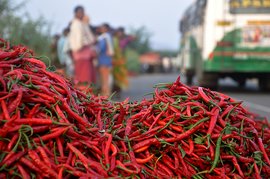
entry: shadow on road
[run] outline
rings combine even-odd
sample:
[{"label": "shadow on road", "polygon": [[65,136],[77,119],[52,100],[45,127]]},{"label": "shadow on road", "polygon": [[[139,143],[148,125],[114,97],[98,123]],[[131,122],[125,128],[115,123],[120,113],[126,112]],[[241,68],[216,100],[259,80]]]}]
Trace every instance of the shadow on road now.
[{"label": "shadow on road", "polygon": [[219,80],[219,86],[218,91],[220,92],[227,93],[244,94],[269,94],[270,92],[270,91],[264,91],[260,90],[258,86],[258,82],[255,80],[249,80],[247,81],[245,86],[243,87],[238,86],[238,84],[232,80],[230,79],[221,79],[223,80]]},{"label": "shadow on road", "polygon": [[253,88],[243,87],[245,88],[230,86],[220,86],[218,89],[219,92],[234,93],[255,94],[269,94],[270,92],[270,91],[262,91],[258,88]]}]

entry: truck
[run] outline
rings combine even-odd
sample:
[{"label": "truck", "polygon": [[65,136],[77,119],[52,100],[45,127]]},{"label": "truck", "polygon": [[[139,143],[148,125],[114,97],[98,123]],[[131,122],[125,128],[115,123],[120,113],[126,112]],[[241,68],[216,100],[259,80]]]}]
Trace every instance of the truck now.
[{"label": "truck", "polygon": [[230,77],[236,81],[240,86],[244,86],[247,79],[257,78],[259,86],[262,90],[270,91],[270,0],[195,0],[186,10],[181,18],[179,27],[181,35],[181,43],[180,41],[181,70],[185,72],[187,79],[187,83],[191,84],[194,76],[198,78],[199,85],[214,89],[218,88],[218,80],[221,78]]}]

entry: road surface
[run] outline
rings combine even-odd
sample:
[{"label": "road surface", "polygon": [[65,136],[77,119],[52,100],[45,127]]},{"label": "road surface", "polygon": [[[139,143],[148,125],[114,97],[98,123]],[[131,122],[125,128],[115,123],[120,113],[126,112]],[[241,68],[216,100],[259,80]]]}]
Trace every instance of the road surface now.
[{"label": "road surface", "polygon": [[[218,91],[222,92],[229,95],[238,100],[244,101],[244,105],[251,111],[267,118],[270,119],[270,93],[263,93],[259,91],[257,85],[257,81],[253,80],[254,81],[248,81],[244,89],[239,89],[234,81],[228,79],[224,79],[219,81],[220,87]],[[144,74],[133,77],[130,77],[130,88],[126,91],[122,92],[121,96],[121,100],[125,99],[125,98],[129,97],[131,101],[136,101],[140,100],[144,98],[149,98],[152,96],[146,94],[153,92],[153,85],[160,83],[168,82],[172,82],[176,80],[178,74]],[[181,81],[185,83],[185,76],[181,77]]]}]

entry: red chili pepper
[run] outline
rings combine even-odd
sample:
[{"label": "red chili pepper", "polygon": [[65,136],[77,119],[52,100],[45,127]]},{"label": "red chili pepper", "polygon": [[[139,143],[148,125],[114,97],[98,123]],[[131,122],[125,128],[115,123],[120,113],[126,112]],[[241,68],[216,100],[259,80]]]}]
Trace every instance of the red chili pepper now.
[{"label": "red chili pepper", "polygon": [[32,90],[31,89],[31,93],[32,93],[37,96],[41,98],[46,101],[50,102],[51,103],[56,103],[56,98],[55,100],[56,95],[54,96],[50,96],[46,94]]},{"label": "red chili pepper", "polygon": [[0,64],[17,64],[21,62],[23,60],[20,58],[14,58],[16,59],[11,59],[3,61],[0,61]]},{"label": "red chili pepper", "polygon": [[139,140],[140,141],[146,138],[150,138],[148,137],[153,136],[157,134],[158,130],[162,129],[164,127],[162,126],[158,126],[150,130],[148,130],[148,131],[144,133],[139,136],[131,138],[129,139],[132,140],[137,140],[135,141]]},{"label": "red chili pepper", "polygon": [[29,156],[40,170],[46,174],[46,175],[50,175],[51,177],[55,177],[55,178],[57,177],[57,173],[53,170],[47,166],[46,165],[46,164],[41,161],[38,155],[35,151],[31,150],[29,150],[28,153]]},{"label": "red chili pepper", "polygon": [[58,81],[56,82],[60,87],[61,85],[64,89],[68,89],[66,88],[67,86],[67,82],[65,78],[61,77],[62,76],[55,74],[57,73],[53,73],[48,71],[42,70],[44,74],[45,74],[49,77],[55,81]]},{"label": "red chili pepper", "polygon": [[261,178],[260,173],[257,165],[255,161],[254,160],[254,164],[255,178],[257,179],[261,179],[262,177]]},{"label": "red chili pepper", "polygon": [[77,157],[76,155],[73,155],[71,162],[71,166],[73,166],[74,168],[75,164]]},{"label": "red chili pepper", "polygon": [[210,101],[210,98],[205,94],[202,87],[198,87],[198,90],[199,94],[203,100],[207,103],[211,102]]},{"label": "red chili pepper", "polygon": [[148,127],[152,126],[146,121],[141,122],[146,126]]},{"label": "red chili pepper", "polygon": [[36,134],[44,132],[49,130],[50,126],[46,125],[44,126],[32,126],[33,132],[33,133],[37,133]]},{"label": "red chili pepper", "polygon": [[23,95],[23,91],[22,88],[19,88],[18,94],[15,100],[13,101],[12,102],[12,103],[8,105],[8,112],[10,113],[14,111],[15,111],[15,110],[19,105],[21,101]]},{"label": "red chili pepper", "polygon": [[162,133],[171,135],[173,137],[177,137],[177,134],[176,134],[170,130],[167,129],[163,129]]},{"label": "red chili pepper", "polygon": [[56,138],[56,141],[59,153],[61,157],[64,157],[64,152],[62,143],[60,138]]},{"label": "red chili pepper", "polygon": [[113,171],[115,169],[116,165],[116,156],[118,151],[117,147],[113,144],[111,144],[111,147],[110,147],[112,151],[111,160],[110,167],[110,171]]},{"label": "red chili pepper", "polygon": [[[63,95],[66,95],[67,94],[66,90],[62,89],[62,88],[55,85],[53,85],[53,88],[59,93]],[[85,98],[87,97],[85,96],[84,96]],[[79,94],[79,91],[78,92]],[[81,93],[80,92],[80,94],[81,94]]]},{"label": "red chili pepper", "polygon": [[45,141],[53,139],[58,137],[64,133],[65,132],[66,132],[69,127],[65,127],[63,128],[59,127],[58,130],[55,131],[55,132],[41,136],[41,138],[35,138],[34,139],[35,142],[40,142],[40,139],[43,141]]},{"label": "red chili pepper", "polygon": [[[118,110],[120,111],[118,117],[117,116],[117,120],[116,124],[121,124],[124,119],[126,113],[125,110],[121,104],[119,104],[120,109]],[[131,120],[133,119],[128,119]]]},{"label": "red chili pepper", "polygon": [[256,125],[255,121],[250,119],[250,118],[247,117],[239,114],[236,116],[240,119],[238,120],[244,120],[253,125],[254,127]]},{"label": "red chili pepper", "polygon": [[46,119],[34,118],[22,118],[20,119],[16,120],[13,122],[17,124],[21,124],[36,125],[52,125],[53,123],[54,122],[50,119]]},{"label": "red chili pepper", "polygon": [[37,149],[39,152],[44,162],[47,166],[51,168],[51,164],[50,160],[45,151],[42,147],[38,146]]},{"label": "red chili pepper", "polygon": [[157,99],[158,99],[162,102],[166,103],[170,101],[172,103],[174,102],[172,101],[168,98],[168,99],[161,96],[160,95],[158,91],[158,88],[156,88],[155,91],[155,95]]},{"label": "red chili pepper", "polygon": [[45,70],[46,68],[46,64],[45,66],[44,62],[41,61],[33,58],[23,58],[24,61],[31,63],[32,66],[34,64],[37,65],[42,69]]},{"label": "red chili pepper", "polygon": [[71,164],[72,156],[73,158],[73,153],[70,149],[68,157],[65,164],[70,165]]},{"label": "red chili pepper", "polygon": [[166,166],[160,162],[157,162],[156,164],[158,168],[157,167],[157,171],[158,169],[159,168],[165,171],[167,176],[171,176],[170,177],[174,176],[173,172]]},{"label": "red chili pepper", "polygon": [[19,137],[19,133],[16,133],[12,138],[9,143],[7,147],[7,150],[10,151],[11,151],[11,150],[16,142],[17,142],[17,140]]},{"label": "red chili pepper", "polygon": [[264,172],[265,173],[267,177],[269,177],[270,171],[270,167],[265,165],[262,167],[262,172]]},{"label": "red chili pepper", "polygon": [[124,141],[120,141],[120,143],[124,153],[127,153],[127,148]]},{"label": "red chili pepper", "polygon": [[192,116],[191,112],[191,108],[190,105],[187,105],[187,107],[186,112],[187,116],[191,117]]},{"label": "red chili pepper", "polygon": [[30,175],[28,173],[20,164],[16,164],[16,166],[21,174],[23,179],[31,179]]},{"label": "red chili pepper", "polygon": [[190,138],[188,139],[189,145],[189,151],[186,153],[189,155],[193,153],[194,147],[194,143],[192,139]]},{"label": "red chili pepper", "polygon": [[[0,68],[2,69],[9,68],[7,69],[12,69],[13,67],[13,65],[9,64],[0,64]],[[1,71],[1,76],[4,76],[2,75],[3,73],[1,69]]]},{"label": "red chili pepper", "polygon": [[224,129],[226,125],[226,123],[219,115],[218,118],[218,122]]},{"label": "red chili pepper", "polygon": [[[148,149],[149,147],[150,146],[145,146],[134,150],[135,153],[139,153]],[[133,146],[133,148],[134,148],[134,147]]]},{"label": "red chili pepper", "polygon": [[0,100],[4,100],[11,97],[16,95],[16,91],[14,90],[13,92],[9,93],[6,95],[0,98]]},{"label": "red chili pepper", "polygon": [[22,157],[19,161],[20,163],[28,167],[29,169],[38,173],[41,173],[41,170],[38,168],[37,167],[33,162],[28,159],[24,157]]},{"label": "red chili pepper", "polygon": [[157,122],[159,120],[160,120],[161,117],[164,113],[164,111],[161,111],[155,118],[153,122],[149,128],[149,130],[151,130]]},{"label": "red chili pepper", "polygon": [[216,107],[212,109],[213,114],[210,119],[210,122],[209,127],[207,133],[207,135],[211,136],[212,132],[214,129],[215,128],[219,113],[219,109]]},{"label": "red chili pepper", "polygon": [[71,110],[67,103],[68,102],[62,101],[62,106],[64,111],[68,113],[69,116],[70,114],[70,117],[74,118],[77,122],[85,126],[85,127],[89,127],[90,125],[90,124],[76,113]]},{"label": "red chili pepper", "polygon": [[68,123],[69,122],[64,114],[58,105],[58,103],[55,108],[58,115],[59,115],[60,119],[59,121],[61,122],[65,122]]},{"label": "red chili pepper", "polygon": [[179,114],[180,111],[176,108],[170,105],[169,104],[169,109],[173,111],[174,113]]},{"label": "red chili pepper", "polygon": [[180,133],[184,132],[183,128],[180,126],[178,126],[171,124],[170,127],[172,129],[175,131],[180,132]]},{"label": "red chili pepper", "polygon": [[80,133],[75,132],[73,128],[69,128],[66,133],[69,137],[78,139],[83,140],[88,140],[89,138],[89,137],[79,134]]},{"label": "red chili pepper", "polygon": [[94,161],[91,161],[84,156],[79,150],[74,147],[69,143],[67,143],[68,148],[76,154],[79,158],[86,169],[90,168],[89,167],[89,166],[94,168],[98,170],[97,171],[101,174],[106,177],[107,175],[107,174],[103,168],[102,168],[100,164]]},{"label": "red chili pepper", "polygon": [[226,117],[224,116],[227,115],[233,108],[234,110],[234,106],[230,105],[222,112],[221,117],[222,118]]},{"label": "red chili pepper", "polygon": [[128,119],[127,122],[125,130],[125,136],[129,136],[131,132],[132,126],[132,125],[133,120],[132,119]]},{"label": "red chili pepper", "polygon": [[0,51],[0,59],[11,58],[12,58],[16,57],[19,53],[19,49],[16,49],[16,50],[8,52]]},{"label": "red chili pepper", "polygon": [[258,138],[258,143],[259,147],[262,152],[265,159],[265,160],[270,167],[270,161],[267,153],[266,153],[264,145],[261,138]]},{"label": "red chili pepper", "polygon": [[204,123],[201,123],[191,129],[187,131],[186,131],[183,133],[178,135],[177,137],[173,138],[165,138],[164,140],[167,142],[175,142],[183,139],[186,138],[195,132],[199,129],[200,129],[203,124]]},{"label": "red chili pepper", "polygon": [[4,160],[0,163],[1,168],[0,170],[3,168],[7,167],[19,160],[20,158],[24,156],[26,152],[24,151],[19,151],[21,152],[13,153],[15,152],[11,152],[10,151],[11,155],[7,155]]},{"label": "red chili pepper", "polygon": [[250,163],[254,162],[254,159],[252,158],[240,156],[238,156],[237,159],[241,162],[246,163]]},{"label": "red chili pepper", "polygon": [[1,100],[1,105],[3,113],[4,119],[9,120],[10,120],[10,116],[8,111],[7,106],[4,100]]},{"label": "red chili pepper", "polygon": [[58,173],[57,179],[62,179],[63,177],[64,167],[61,167]]},{"label": "red chili pepper", "polygon": [[175,168],[173,164],[175,162],[171,159],[172,158],[167,155],[168,154],[163,154],[162,156],[162,160],[159,160],[162,162],[167,164],[165,165],[169,166],[167,167],[173,170],[175,170]]},{"label": "red chili pepper", "polygon": [[[130,138],[136,138],[140,137],[141,133],[141,130],[139,129],[137,130],[131,134],[127,136]],[[119,128],[121,127],[116,127]],[[115,129],[116,129],[116,128],[115,127]]]},{"label": "red chili pepper", "polygon": [[[158,139],[154,138],[149,138],[151,139],[147,139],[134,145],[132,148],[133,148],[135,152],[138,152],[138,150],[143,148],[144,149],[146,149],[151,145],[156,143],[159,142]],[[141,150],[139,151],[144,151],[142,150]],[[142,147],[146,147],[144,148]]]},{"label": "red chili pepper", "polygon": [[210,157],[213,161],[215,154],[214,147],[211,145],[209,147],[210,155]]},{"label": "red chili pepper", "polygon": [[241,168],[238,163],[236,157],[234,157],[233,156],[232,161],[239,174],[243,179],[244,177],[244,175],[242,170],[241,169]]},{"label": "red chili pepper", "polygon": [[106,167],[108,167],[109,170],[110,161],[109,160],[109,151],[111,147],[112,139],[112,134],[105,133],[105,136],[109,137],[108,138],[108,142],[107,140],[104,153],[105,157]]},{"label": "red chili pepper", "polygon": [[3,139],[7,134],[9,132],[14,128],[13,125],[14,120],[17,120],[15,119],[20,118],[20,112],[19,109],[15,115],[11,117],[11,119],[6,122],[2,128],[1,130],[0,128],[0,135]]},{"label": "red chili pepper", "polygon": [[39,103],[35,105],[28,114],[27,117],[28,118],[33,118],[35,113],[39,112],[38,111],[39,106],[40,108],[40,103]]},{"label": "red chili pepper", "polygon": [[117,160],[116,159],[116,163],[117,167],[121,169],[129,174],[138,174],[139,172],[139,170],[138,169],[134,170],[128,169],[121,161]]},{"label": "red chili pepper", "polygon": [[9,72],[4,75],[4,77],[9,77],[13,75],[15,75],[15,77],[17,80],[21,80],[23,75],[22,74],[19,70],[13,70]]},{"label": "red chili pepper", "polygon": [[176,152],[172,152],[172,155],[175,161],[174,162],[174,169],[178,169],[180,165],[180,164],[178,156]]}]

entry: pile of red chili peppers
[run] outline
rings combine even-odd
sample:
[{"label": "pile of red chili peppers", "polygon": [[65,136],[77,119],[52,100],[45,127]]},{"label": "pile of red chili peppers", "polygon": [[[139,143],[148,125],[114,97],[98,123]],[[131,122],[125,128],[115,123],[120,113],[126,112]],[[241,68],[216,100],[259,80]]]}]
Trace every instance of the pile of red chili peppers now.
[{"label": "pile of red chili peppers", "polygon": [[120,102],[113,102],[106,98],[77,90],[72,85],[69,80],[47,69],[45,64],[34,56],[31,51],[22,46],[11,46],[1,39],[0,47],[0,178],[107,178],[111,177],[118,178],[128,177],[133,178],[168,178],[172,177],[185,178],[270,178],[270,126],[267,119],[262,119],[243,108],[241,103],[223,94],[200,87],[189,87],[181,83],[179,78],[174,83],[157,85],[152,99],[132,103],[127,100]]}]

